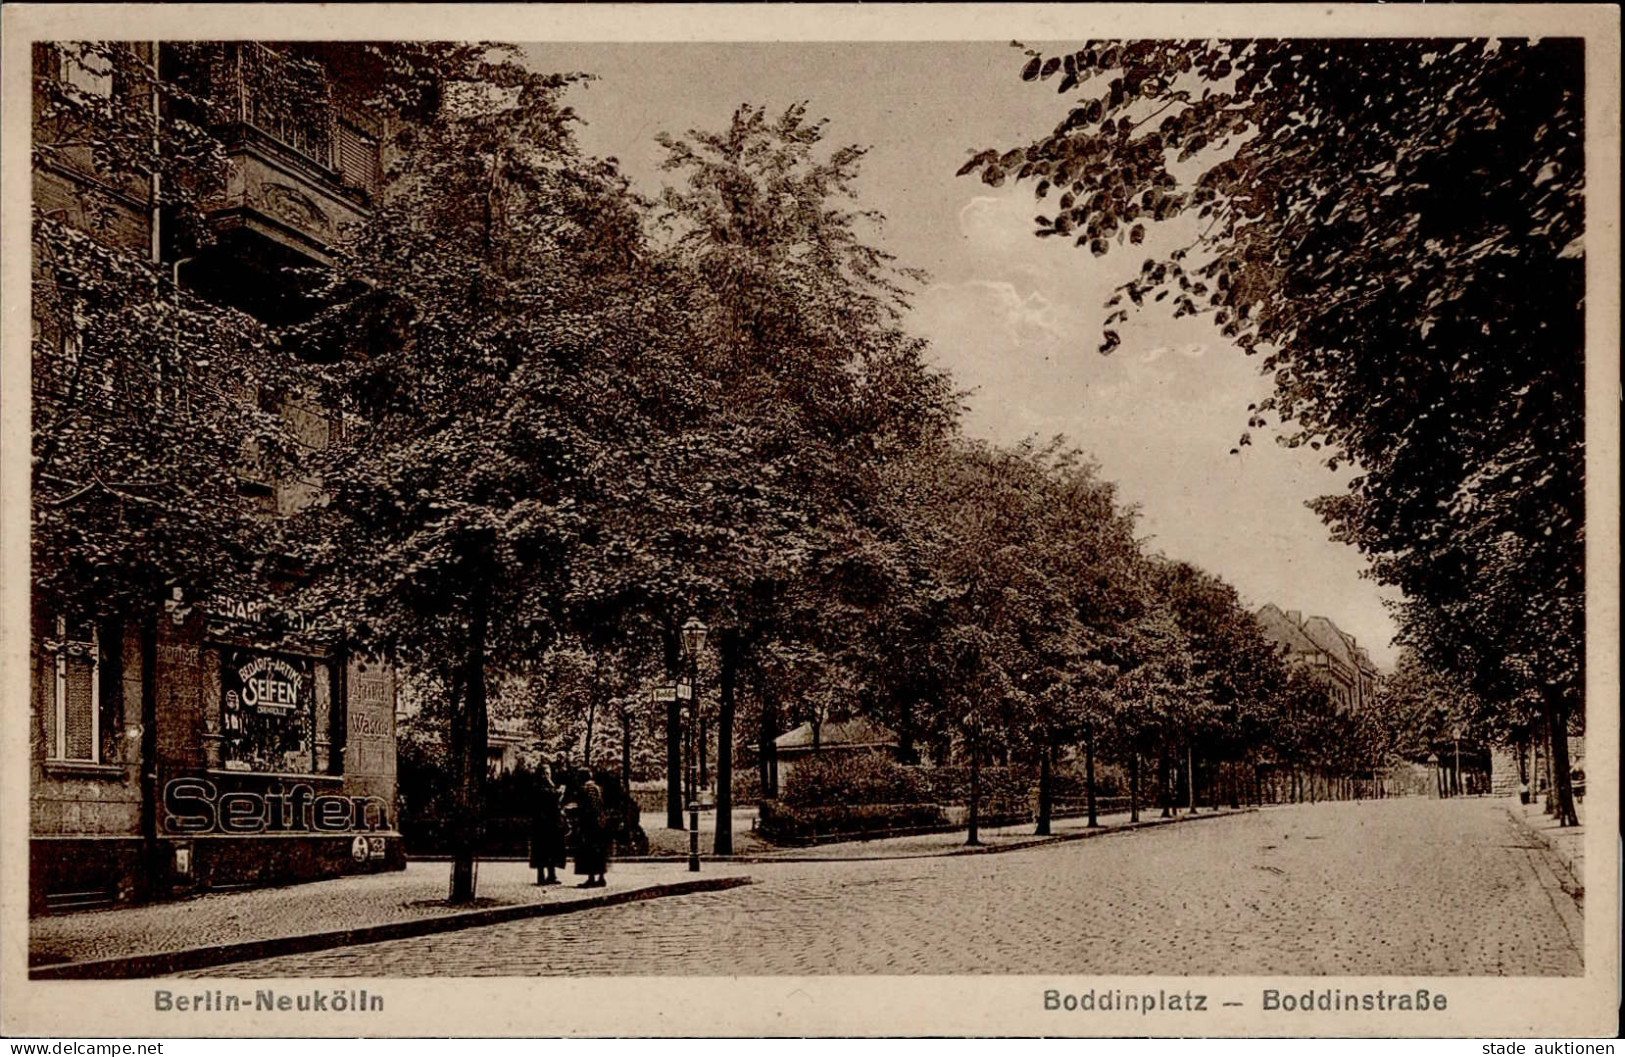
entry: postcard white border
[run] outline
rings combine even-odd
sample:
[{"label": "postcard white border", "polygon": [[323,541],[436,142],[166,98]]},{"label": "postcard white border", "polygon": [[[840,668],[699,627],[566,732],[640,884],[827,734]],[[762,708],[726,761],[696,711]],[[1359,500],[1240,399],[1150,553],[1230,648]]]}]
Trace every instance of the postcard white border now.
[{"label": "postcard white border", "polygon": [[[1185,1035],[1602,1036],[1614,1033],[1618,997],[1619,453],[1619,11],[1606,5],[789,5],[374,5],[10,5],[4,9],[3,100],[3,352],[0,367],[0,553],[5,569],[0,605],[0,800],[0,1032],[6,1035],[140,1036],[223,1035]],[[425,979],[243,981],[238,990],[369,989],[386,997],[386,1013],[327,1016],[164,1014],[153,1009],[156,988],[201,990],[203,981],[45,982],[27,980],[27,668],[28,314],[30,42],[41,39],[317,39],[440,38],[514,41],[721,41],[1044,40],[1092,37],[1585,36],[1588,83],[1587,349],[1588,773],[1584,976],[1547,978],[1107,977],[1078,976]],[[1446,1012],[1426,1014],[1264,1014],[1256,1007],[1262,988],[1369,990],[1379,986],[1442,991],[1450,997]],[[1041,992],[1090,988],[1205,989],[1214,1011],[1205,1016],[1045,1012]],[[1226,997],[1247,1001],[1246,1009],[1223,1009]]]}]

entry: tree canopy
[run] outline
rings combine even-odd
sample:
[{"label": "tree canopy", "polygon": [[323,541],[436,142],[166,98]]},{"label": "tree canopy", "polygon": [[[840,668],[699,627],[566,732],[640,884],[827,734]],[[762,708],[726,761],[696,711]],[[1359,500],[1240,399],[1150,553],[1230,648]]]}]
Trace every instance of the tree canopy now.
[{"label": "tree canopy", "polygon": [[1112,297],[1101,352],[1121,343],[1114,324],[1142,306],[1164,302],[1173,315],[1202,315],[1274,377],[1274,394],[1249,411],[1241,445],[1273,419],[1285,425],[1279,442],[1319,450],[1330,467],[1356,466],[1348,491],[1314,504],[1335,535],[1371,555],[1373,575],[1405,593],[1404,633],[1428,655],[1506,701],[1516,684],[1546,696],[1548,714],[1562,730],[1582,684],[1583,514],[1584,81],[1580,41],[1559,40],[1095,41],[1057,55],[1027,49],[1022,78],[1055,84],[1067,114],[1051,131],[1019,147],[981,150],[960,170],[990,183],[1025,182],[1056,210],[1034,218],[1038,237],[1071,236],[1098,257],[1145,240],[1148,223],[1178,224],[1190,243],[1144,264]]}]

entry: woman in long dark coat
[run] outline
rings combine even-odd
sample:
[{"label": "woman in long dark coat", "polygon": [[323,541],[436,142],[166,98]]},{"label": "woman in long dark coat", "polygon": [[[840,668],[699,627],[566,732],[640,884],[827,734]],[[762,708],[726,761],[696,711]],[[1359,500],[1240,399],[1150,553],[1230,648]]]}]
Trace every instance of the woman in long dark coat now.
[{"label": "woman in long dark coat", "polygon": [[553,783],[547,763],[542,763],[538,769],[536,793],[534,798],[529,861],[531,867],[537,871],[536,885],[559,885],[556,869],[565,864],[565,838],[560,793]]},{"label": "woman in long dark coat", "polygon": [[610,833],[606,825],[604,799],[601,789],[590,775],[585,775],[576,795],[576,813],[574,830],[575,874],[588,878],[578,888],[605,887],[604,875],[607,870]]}]

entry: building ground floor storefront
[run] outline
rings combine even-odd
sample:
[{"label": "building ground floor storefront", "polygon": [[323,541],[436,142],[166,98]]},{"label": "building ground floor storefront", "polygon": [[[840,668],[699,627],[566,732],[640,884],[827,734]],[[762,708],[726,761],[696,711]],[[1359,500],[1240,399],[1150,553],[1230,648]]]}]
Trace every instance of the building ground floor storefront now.
[{"label": "building ground floor storefront", "polygon": [[405,867],[396,809],[395,679],[392,670],[296,634],[269,636],[251,607],[222,602],[211,611],[179,609],[156,619],[78,624],[43,613],[34,618],[31,691],[30,912],[40,913]]}]

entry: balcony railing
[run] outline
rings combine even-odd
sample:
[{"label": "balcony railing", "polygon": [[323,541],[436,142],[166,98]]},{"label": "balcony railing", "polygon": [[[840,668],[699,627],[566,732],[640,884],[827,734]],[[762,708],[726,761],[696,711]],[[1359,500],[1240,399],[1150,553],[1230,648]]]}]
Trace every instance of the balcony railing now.
[{"label": "balcony railing", "polygon": [[375,193],[381,181],[380,147],[381,131],[375,118],[340,107],[333,98],[332,85],[321,66],[255,41],[229,44],[223,63],[216,67],[215,97],[225,104],[231,122],[252,129],[296,157],[319,168],[327,177],[340,186]]},{"label": "balcony railing", "polygon": [[330,84],[320,69],[257,42],[243,42],[230,45],[232,53],[224,71],[230,83],[218,86],[238,122],[252,128],[296,154],[330,172],[338,170],[337,139],[337,113],[332,101]]}]

